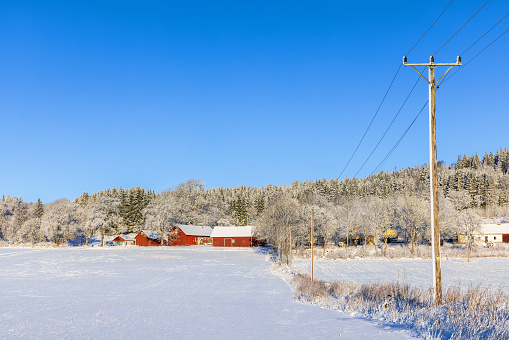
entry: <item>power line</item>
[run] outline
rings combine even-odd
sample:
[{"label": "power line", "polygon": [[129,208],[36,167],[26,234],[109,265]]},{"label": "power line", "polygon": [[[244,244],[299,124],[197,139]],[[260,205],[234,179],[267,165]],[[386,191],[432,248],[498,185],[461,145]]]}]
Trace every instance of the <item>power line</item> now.
[{"label": "power line", "polygon": [[509,12],[508,12],[495,24],[486,32],[472,44],[464,51],[459,55],[463,55],[472,47],[478,42],[487,34],[503,20],[509,15]]},{"label": "power line", "polygon": [[457,73],[463,69],[478,56],[482,53],[500,38],[506,33],[509,31],[509,28],[508,28],[494,40],[490,43],[472,58],[466,63],[464,64],[462,68],[460,68],[442,81],[437,87],[442,86],[443,84]]},{"label": "power line", "polygon": [[364,162],[357,172],[355,173],[354,177],[358,176],[357,175],[368,161],[376,150],[383,139],[384,138],[396,119],[402,110],[408,100],[410,96],[413,92],[416,86],[420,80],[422,76],[419,76],[413,87],[398,111],[389,125],[383,134],[374,148]]},{"label": "power line", "polygon": [[[396,143],[388,153],[376,167],[371,174],[372,175],[381,169],[381,168],[392,154],[406,135],[415,122],[429,102],[427,101],[421,109],[420,111],[406,130]],[[494,43],[506,33],[509,31],[509,28],[508,28],[479,52],[459,69],[441,82],[441,86],[444,82],[448,80],[454,75],[465,67]],[[509,12],[476,41],[465,50],[466,51],[474,45],[483,37],[504,19],[509,15]]]},{"label": "power line", "polygon": [[371,126],[380,109],[386,98],[398,74],[402,66],[403,65],[400,65],[390,84],[390,85],[385,94],[381,102],[370,123],[364,133],[356,148],[352,154],[349,160],[343,169],[339,177],[341,177],[344,172],[351,161],[353,157],[357,151],[365,137]]},{"label": "power line", "polygon": [[[378,108],[370,122],[361,139],[349,159],[347,163],[341,172],[339,177],[341,177],[355,155],[364,139],[378,113],[386,98],[402,66],[401,64],[400,64],[381,102]],[[415,48],[422,39],[434,25],[448,8],[452,4],[454,0],[451,0],[450,2],[424,33],[406,54],[407,55]]]},{"label": "power line", "polygon": [[372,175],[380,169],[385,163],[395,150],[406,135],[417,119],[428,104],[429,101],[426,101],[426,102],[421,109],[414,119],[399,139],[396,143],[388,153],[373,171],[371,174]]},{"label": "power line", "polygon": [[466,24],[482,9],[490,0],[487,0],[470,18],[449,38],[433,55],[435,55],[451,40]]},{"label": "power line", "polygon": [[414,45],[406,54],[408,57],[408,55],[417,45],[428,32],[434,25],[453,2],[455,0],[452,0],[441,13],[435,20],[431,25],[419,39]]},{"label": "power line", "polygon": [[[417,118],[422,112],[428,102],[427,102],[398,141],[395,145],[378,165],[372,173],[373,174],[381,168],[392,154],[395,150],[408,131],[414,123]],[[491,0],[487,0],[457,31],[433,54],[437,54],[472,18]],[[487,34],[504,19],[509,15],[508,13],[503,17],[485,33],[464,51],[461,56],[473,46]],[[487,46],[480,52],[469,61],[462,66],[465,66],[472,61],[480,54],[509,30],[509,28]],[[387,132],[388,128],[376,146],[359,170],[355,176],[356,176],[374,152]],[[441,84],[437,86],[437,89],[447,80],[462,69],[462,67],[455,72],[450,75],[443,80],[442,80]],[[445,8],[447,9],[452,2]],[[392,125],[392,121],[390,126]]]}]

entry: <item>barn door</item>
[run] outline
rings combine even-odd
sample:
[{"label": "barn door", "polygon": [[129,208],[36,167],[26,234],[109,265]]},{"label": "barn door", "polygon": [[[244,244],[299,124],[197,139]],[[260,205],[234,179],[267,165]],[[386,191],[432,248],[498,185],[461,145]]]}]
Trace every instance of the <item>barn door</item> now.
[{"label": "barn door", "polygon": [[225,238],[224,241],[224,246],[227,247],[231,247],[232,245],[232,239],[230,238]]},{"label": "barn door", "polygon": [[509,234],[502,234],[502,242],[505,243],[509,243]]}]

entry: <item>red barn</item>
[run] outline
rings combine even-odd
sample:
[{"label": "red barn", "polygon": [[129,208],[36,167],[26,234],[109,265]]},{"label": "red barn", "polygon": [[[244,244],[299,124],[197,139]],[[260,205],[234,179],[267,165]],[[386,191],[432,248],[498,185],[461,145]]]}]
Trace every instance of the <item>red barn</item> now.
[{"label": "red barn", "polygon": [[211,242],[211,238],[212,228],[208,226],[181,225],[180,225],[176,225],[178,226],[173,227],[171,231],[168,235],[168,245],[197,245],[209,243]]},{"label": "red barn", "polygon": [[[147,230],[142,230],[137,234],[135,238],[136,242],[136,245],[141,246],[160,246],[161,244],[161,234],[158,232]],[[167,240],[165,235],[164,244],[165,246]]]},{"label": "red barn", "polygon": [[240,227],[234,226],[230,226],[228,227],[214,227],[211,235],[212,239],[213,246],[228,247],[249,247],[255,244],[256,239],[253,235],[253,226],[244,226]]}]

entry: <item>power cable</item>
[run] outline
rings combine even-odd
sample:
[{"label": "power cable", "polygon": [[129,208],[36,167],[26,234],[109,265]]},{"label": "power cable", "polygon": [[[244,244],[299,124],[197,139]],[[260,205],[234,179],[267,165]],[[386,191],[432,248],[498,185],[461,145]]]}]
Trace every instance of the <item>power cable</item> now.
[{"label": "power cable", "polygon": [[[378,108],[370,122],[361,139],[349,159],[347,163],[341,172],[339,177],[341,177],[355,155],[364,139],[378,113],[388,94],[401,68],[402,64],[400,64],[381,102]],[[407,55],[415,48],[422,39],[434,25],[453,2],[455,0],[451,0],[450,2],[424,33],[406,54]]]},{"label": "power cable", "polygon": [[466,24],[482,9],[490,0],[487,0],[470,18],[449,38],[433,55],[435,55],[451,40]]},{"label": "power cable", "polygon": [[[373,171],[371,175],[375,174],[385,163],[399,145],[408,132],[422,112],[428,103],[430,101],[426,101],[426,102],[412,122],[403,134],[392,148]],[[442,81],[440,86],[447,80],[466,66],[482,53],[500,38],[509,31],[509,27],[501,34],[478,53],[458,70]],[[487,32],[465,50],[466,51],[474,45],[483,37],[504,19],[509,13],[508,13]],[[437,90],[439,87],[437,85]]]},{"label": "power cable", "polygon": [[462,70],[471,62],[478,56],[482,53],[500,38],[506,33],[509,31],[509,28],[508,28],[494,40],[490,43],[472,58],[460,68],[442,81],[438,86],[437,84],[437,89],[441,86],[448,80],[452,77],[457,73]]},{"label": "power cable", "polygon": [[[428,102],[423,106],[423,107],[417,116],[404,133],[395,145],[384,158],[375,169],[372,174],[376,172],[381,167],[385,164],[386,160],[390,157],[399,144],[422,111]],[[491,45],[509,30],[509,28],[487,46],[480,52],[455,72],[450,75],[442,80],[441,84],[437,85],[437,89],[447,80],[466,66]],[[453,37],[479,12],[490,0],[487,0],[457,31],[433,54],[436,55],[444,46],[448,44]],[[503,17],[485,33],[471,45],[462,53],[459,55],[462,55],[468,51],[472,47],[487,34],[504,19],[509,15],[508,13]],[[388,128],[373,150],[359,170],[355,176],[359,173],[362,168],[374,152],[384,137],[388,130]],[[452,2],[445,8],[447,9]],[[389,127],[392,125],[392,121]]]},{"label": "power cable", "polygon": [[391,122],[383,134],[374,148],[364,162],[357,172],[355,173],[354,177],[358,176],[357,175],[368,161],[376,150],[387,133],[402,110],[421,78],[421,76],[419,75],[416,82],[415,83],[410,92],[396,114]]},{"label": "power cable", "polygon": [[486,32],[472,44],[464,51],[459,55],[463,55],[472,47],[478,42],[487,34],[503,20],[509,15],[509,12],[508,12],[495,24]]},{"label": "power cable", "polygon": [[411,123],[396,143],[388,153],[373,171],[371,174],[372,175],[380,169],[385,163],[395,150],[406,135],[417,119],[421,114],[424,109],[427,105],[428,105],[429,101],[428,99],[419,112]]},{"label": "power cable", "polygon": [[370,128],[379,111],[387,96],[399,72],[402,66],[402,64],[401,63],[389,86],[381,102],[370,123],[364,133],[356,148],[339,176],[340,178],[344,172],[354,156],[361,144]]},{"label": "power cable", "polygon": [[406,54],[408,57],[408,55],[417,45],[428,32],[434,25],[453,2],[455,0],[452,0],[441,13],[435,20],[431,25],[419,39],[414,45]]}]

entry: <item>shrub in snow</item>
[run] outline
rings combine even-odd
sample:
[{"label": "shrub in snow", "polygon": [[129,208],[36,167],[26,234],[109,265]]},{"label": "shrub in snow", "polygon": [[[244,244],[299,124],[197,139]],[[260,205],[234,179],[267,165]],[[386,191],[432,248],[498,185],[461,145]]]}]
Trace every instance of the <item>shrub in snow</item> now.
[{"label": "shrub in snow", "polygon": [[433,290],[411,287],[405,283],[375,283],[361,284],[339,281],[331,283],[319,280],[312,280],[306,275],[296,274],[292,280],[296,298],[303,301],[314,303],[346,312],[354,312],[385,319],[393,322],[405,324],[418,336],[422,336],[428,339],[509,339],[509,295],[502,291],[493,291],[488,288],[470,286],[466,292],[462,293],[459,286],[451,287],[445,290],[442,306],[435,306]]}]

